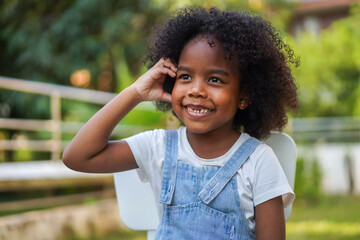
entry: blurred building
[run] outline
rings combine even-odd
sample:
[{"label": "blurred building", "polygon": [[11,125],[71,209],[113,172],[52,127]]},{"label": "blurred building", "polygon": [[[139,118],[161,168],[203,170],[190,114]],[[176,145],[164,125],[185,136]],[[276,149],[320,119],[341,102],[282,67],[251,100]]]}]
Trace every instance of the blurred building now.
[{"label": "blurred building", "polygon": [[351,6],[360,0],[298,0],[298,4],[295,9],[293,17],[290,23],[289,30],[293,36],[298,36],[301,32],[305,31],[312,32],[316,34],[319,34],[321,30],[329,27],[331,23],[337,20],[345,17],[349,15]]}]

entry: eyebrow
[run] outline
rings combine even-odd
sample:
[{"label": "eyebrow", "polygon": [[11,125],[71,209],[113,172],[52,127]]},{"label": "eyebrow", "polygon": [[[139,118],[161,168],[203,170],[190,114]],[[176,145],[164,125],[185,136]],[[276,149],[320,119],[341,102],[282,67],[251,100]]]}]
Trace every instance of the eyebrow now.
[{"label": "eyebrow", "polygon": [[[214,74],[217,74],[229,76],[229,73],[221,69],[209,69],[207,72]],[[187,71],[192,72],[192,68],[184,66],[179,66],[178,69],[178,71]]]}]

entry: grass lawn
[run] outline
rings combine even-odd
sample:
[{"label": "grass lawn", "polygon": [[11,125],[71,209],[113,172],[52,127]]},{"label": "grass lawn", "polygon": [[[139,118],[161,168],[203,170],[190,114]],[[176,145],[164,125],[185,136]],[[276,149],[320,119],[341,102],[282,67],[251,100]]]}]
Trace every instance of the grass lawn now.
[{"label": "grass lawn", "polygon": [[291,216],[287,223],[287,240],[298,240],[302,239],[311,240],[319,240],[323,239],[330,240],[360,240],[360,196],[339,196],[335,197],[325,197],[321,200],[317,201],[306,201],[302,199],[296,199]]},{"label": "grass lawn", "polygon": [[[316,201],[312,201],[301,199],[296,199],[291,216],[287,223],[287,240],[360,240],[360,196],[328,196]],[[142,232],[129,230],[125,230],[107,236],[105,239],[110,240],[119,240],[123,239],[134,240],[146,240],[146,232]],[[97,240],[99,239],[93,238],[90,240]]]}]

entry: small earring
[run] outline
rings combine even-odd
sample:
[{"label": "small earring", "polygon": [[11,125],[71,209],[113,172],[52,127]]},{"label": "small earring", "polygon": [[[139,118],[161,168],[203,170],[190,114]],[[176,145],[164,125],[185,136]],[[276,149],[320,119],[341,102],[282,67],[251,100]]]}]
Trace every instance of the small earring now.
[{"label": "small earring", "polygon": [[241,102],[240,105],[240,109],[243,110],[244,110],[246,106],[244,102]]}]

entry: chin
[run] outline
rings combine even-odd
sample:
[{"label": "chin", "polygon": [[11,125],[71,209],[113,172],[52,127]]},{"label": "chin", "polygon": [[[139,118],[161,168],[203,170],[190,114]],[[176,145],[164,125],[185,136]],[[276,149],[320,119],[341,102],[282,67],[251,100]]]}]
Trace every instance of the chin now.
[{"label": "chin", "polygon": [[193,126],[185,125],[187,129],[187,131],[191,132],[192,133],[201,134],[205,134],[210,132],[214,129],[210,129],[206,127],[202,126]]}]

